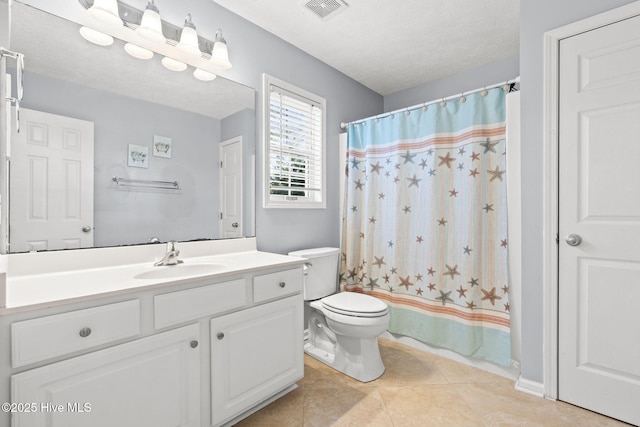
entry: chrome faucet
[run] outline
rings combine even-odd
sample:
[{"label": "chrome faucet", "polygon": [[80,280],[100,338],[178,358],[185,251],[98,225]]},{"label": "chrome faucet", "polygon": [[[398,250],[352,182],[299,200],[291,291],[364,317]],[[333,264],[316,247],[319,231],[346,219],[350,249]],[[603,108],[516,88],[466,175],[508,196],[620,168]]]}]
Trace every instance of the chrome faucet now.
[{"label": "chrome faucet", "polygon": [[167,242],[166,252],[163,258],[159,261],[154,264],[154,266],[170,266],[179,264],[184,262],[178,258],[180,251],[175,248],[176,241]]}]

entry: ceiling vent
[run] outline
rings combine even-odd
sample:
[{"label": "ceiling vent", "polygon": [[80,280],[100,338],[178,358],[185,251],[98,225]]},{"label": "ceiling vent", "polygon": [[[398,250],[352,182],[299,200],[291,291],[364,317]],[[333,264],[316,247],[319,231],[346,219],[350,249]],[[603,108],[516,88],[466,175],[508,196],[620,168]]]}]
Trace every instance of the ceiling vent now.
[{"label": "ceiling vent", "polygon": [[335,16],[347,8],[348,4],[344,1],[340,0],[304,0],[303,4],[305,8],[318,18],[325,21]]}]

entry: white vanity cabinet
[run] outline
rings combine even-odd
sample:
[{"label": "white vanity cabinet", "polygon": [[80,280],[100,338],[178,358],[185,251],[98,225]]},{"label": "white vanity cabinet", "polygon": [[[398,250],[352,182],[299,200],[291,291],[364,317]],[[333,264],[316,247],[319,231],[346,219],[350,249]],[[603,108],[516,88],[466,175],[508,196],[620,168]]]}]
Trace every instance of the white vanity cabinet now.
[{"label": "white vanity cabinet", "polygon": [[304,370],[303,353],[303,323],[302,274],[301,267],[254,276],[251,282],[252,296],[255,307],[212,319],[210,328],[211,338],[211,362],[212,424],[216,426],[234,419],[240,414],[274,394],[285,389],[303,377]]},{"label": "white vanity cabinet", "polygon": [[0,316],[0,342],[11,342],[10,346],[0,346],[0,402],[9,402],[11,411],[0,412],[0,426],[25,427],[63,426],[120,427],[216,427],[234,423],[294,388],[295,382],[303,377],[303,333],[302,262],[276,256],[283,264],[242,270],[220,277],[198,277],[174,283],[79,302]]},{"label": "white vanity cabinet", "polygon": [[77,427],[149,426],[160,427],[191,426],[196,427],[200,425],[200,373],[199,324],[180,328],[20,373],[12,376],[11,381],[12,402],[19,405],[13,415],[13,427],[43,427],[54,426]]},{"label": "white vanity cabinet", "polygon": [[303,345],[302,323],[303,309],[301,295],[295,295],[287,298],[216,318],[211,320],[211,370],[212,414],[213,426],[230,420],[247,409],[252,407],[271,395],[284,389],[303,377],[303,352],[299,350]]}]

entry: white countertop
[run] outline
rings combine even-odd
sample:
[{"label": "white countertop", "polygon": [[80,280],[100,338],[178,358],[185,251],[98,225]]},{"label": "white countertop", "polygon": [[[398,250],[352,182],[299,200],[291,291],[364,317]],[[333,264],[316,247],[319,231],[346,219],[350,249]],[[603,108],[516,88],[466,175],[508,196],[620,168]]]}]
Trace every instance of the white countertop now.
[{"label": "white countertop", "polygon": [[252,250],[200,256],[180,257],[185,263],[175,266],[156,267],[152,264],[158,259],[128,264],[98,266],[91,268],[70,269],[63,271],[48,271],[42,268],[33,268],[38,273],[30,274],[22,268],[21,274],[12,275],[9,267],[6,277],[6,296],[5,307],[0,309],[0,315],[88,300],[142,290],[152,287],[159,287],[209,279],[213,280],[271,267],[293,267],[301,264],[305,259]]}]

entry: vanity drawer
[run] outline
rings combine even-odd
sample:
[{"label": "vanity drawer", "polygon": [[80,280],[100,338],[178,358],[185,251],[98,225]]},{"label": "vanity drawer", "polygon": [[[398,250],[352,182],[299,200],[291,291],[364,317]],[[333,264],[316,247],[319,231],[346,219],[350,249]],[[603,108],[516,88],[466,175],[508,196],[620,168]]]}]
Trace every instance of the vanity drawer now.
[{"label": "vanity drawer", "polygon": [[216,314],[243,306],[247,303],[246,292],[246,283],[244,279],[237,280],[159,295],[154,297],[154,324],[157,329]]},{"label": "vanity drawer", "polygon": [[301,292],[303,283],[302,268],[297,268],[253,277],[253,295],[254,303],[258,303],[272,299],[282,297],[296,293]]},{"label": "vanity drawer", "polygon": [[140,333],[140,307],[138,299],[123,302],[13,323],[11,327],[12,345],[12,364],[14,368],[49,359],[54,357],[135,336]]}]

